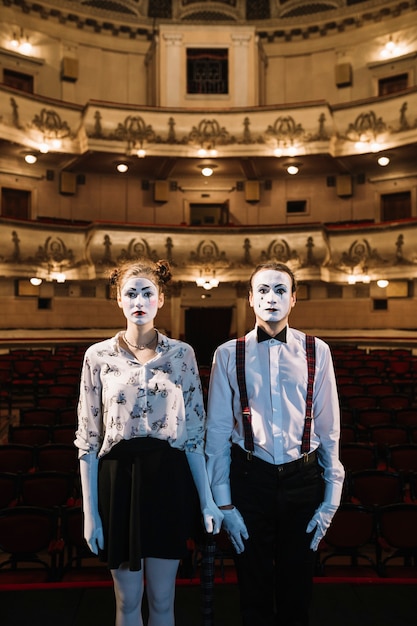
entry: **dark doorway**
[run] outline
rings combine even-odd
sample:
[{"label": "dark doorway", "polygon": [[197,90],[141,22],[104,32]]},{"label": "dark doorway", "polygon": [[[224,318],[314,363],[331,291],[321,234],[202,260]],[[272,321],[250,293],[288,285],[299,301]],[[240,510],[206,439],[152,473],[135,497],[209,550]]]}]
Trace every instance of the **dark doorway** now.
[{"label": "dark doorway", "polygon": [[381,195],[381,221],[391,221],[399,219],[411,218],[411,192],[407,191],[394,193]]},{"label": "dark doorway", "polygon": [[229,200],[227,200],[223,203],[212,204],[208,203],[190,203],[190,225],[202,225],[206,226],[219,225],[227,225],[229,221]]},{"label": "dark doorway", "polygon": [[21,219],[29,219],[31,196],[31,192],[23,190],[7,188],[2,188],[1,195],[1,215],[5,217]]},{"label": "dark doorway", "polygon": [[199,366],[204,365],[211,365],[213,354],[218,345],[227,341],[230,337],[230,329],[232,317],[232,307],[206,308],[190,308],[185,311],[185,333],[186,341],[194,348]]}]

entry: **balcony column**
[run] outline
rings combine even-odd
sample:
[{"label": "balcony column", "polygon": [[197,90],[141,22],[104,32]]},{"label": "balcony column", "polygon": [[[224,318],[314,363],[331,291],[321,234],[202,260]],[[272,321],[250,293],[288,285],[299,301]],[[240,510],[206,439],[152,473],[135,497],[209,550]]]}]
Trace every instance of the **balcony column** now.
[{"label": "balcony column", "polygon": [[234,60],[233,100],[233,106],[248,106],[253,104],[254,94],[249,93],[249,84],[250,72],[252,69],[252,65],[250,62],[250,43],[252,38],[252,34],[232,33],[231,38],[233,42]]},{"label": "balcony column", "polygon": [[181,105],[182,94],[185,93],[185,72],[184,68],[185,60],[183,56],[183,35],[178,33],[163,33],[164,43],[164,53],[160,70],[161,82],[161,106],[166,106],[175,107]]}]

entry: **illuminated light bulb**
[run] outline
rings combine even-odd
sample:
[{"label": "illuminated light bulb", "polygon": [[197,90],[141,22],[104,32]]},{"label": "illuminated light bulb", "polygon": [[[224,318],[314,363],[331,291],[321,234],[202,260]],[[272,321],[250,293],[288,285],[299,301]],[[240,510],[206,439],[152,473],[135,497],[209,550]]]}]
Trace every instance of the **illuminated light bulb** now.
[{"label": "illuminated light bulb", "polygon": [[377,282],[377,286],[381,288],[385,288],[389,285],[389,281],[385,279],[379,279]]},{"label": "illuminated light bulb", "polygon": [[47,154],[49,151],[49,147],[47,143],[45,142],[44,142],[39,145],[39,151],[43,154]]},{"label": "illuminated light bulb", "polygon": [[393,42],[391,38],[387,43],[386,42],[385,48],[388,52],[393,53],[396,47],[394,42]]},{"label": "illuminated light bulb", "polygon": [[32,51],[32,47],[31,43],[27,40],[21,44],[19,48],[19,50],[22,54],[26,55],[30,55]]},{"label": "illuminated light bulb", "polygon": [[210,150],[210,153],[209,153],[211,157],[217,157],[218,155],[218,151],[215,149]]},{"label": "illuminated light bulb", "polygon": [[59,272],[54,275],[55,280],[59,283],[65,283],[66,279],[66,275],[63,273]]},{"label": "illuminated light bulb", "polygon": [[291,156],[295,156],[296,154],[296,149],[292,146],[291,146],[288,151],[288,155]]},{"label": "illuminated light bulb", "polygon": [[351,284],[352,285],[356,283],[356,277],[353,275],[349,275],[348,278],[348,284]]},{"label": "illuminated light bulb", "polygon": [[287,167],[287,172],[291,175],[295,175],[299,172],[299,168],[298,167],[294,165],[291,165]]},{"label": "illuminated light bulb", "polygon": [[207,167],[203,167],[201,171],[202,175],[206,177],[210,177],[213,173],[213,169],[211,167],[205,166]]},{"label": "illuminated light bulb", "polygon": [[379,152],[381,148],[381,145],[377,142],[372,142],[370,147],[371,147],[372,152]]},{"label": "illuminated light bulb", "polygon": [[124,163],[119,163],[116,167],[116,168],[120,173],[124,173],[128,171],[128,165]]},{"label": "illuminated light bulb", "polygon": [[10,41],[10,47],[14,49],[18,49],[20,43],[15,33],[13,33],[13,36],[11,40]]},{"label": "illuminated light bulb", "polygon": [[60,139],[56,138],[52,140],[52,147],[55,149],[60,149],[62,145],[62,141]]},{"label": "illuminated light bulb", "polygon": [[281,157],[283,154],[283,150],[280,148],[276,148],[274,151],[274,155],[277,157]]},{"label": "illuminated light bulb", "polygon": [[38,286],[42,283],[42,279],[37,277],[34,277],[30,278],[30,283],[34,286]]},{"label": "illuminated light bulb", "polygon": [[36,155],[32,154],[28,154],[24,156],[26,163],[31,164],[32,164],[36,163],[37,159]]},{"label": "illuminated light bulb", "polygon": [[145,158],[146,154],[146,151],[143,149],[139,149],[137,152],[138,159],[139,158]]},{"label": "illuminated light bulb", "polygon": [[385,156],[382,156],[378,158],[378,164],[383,167],[387,166],[390,162],[390,160],[389,158]]},{"label": "illuminated light bulb", "polygon": [[199,157],[203,157],[207,155],[207,151],[205,149],[201,148],[202,149],[199,149],[197,153]]}]

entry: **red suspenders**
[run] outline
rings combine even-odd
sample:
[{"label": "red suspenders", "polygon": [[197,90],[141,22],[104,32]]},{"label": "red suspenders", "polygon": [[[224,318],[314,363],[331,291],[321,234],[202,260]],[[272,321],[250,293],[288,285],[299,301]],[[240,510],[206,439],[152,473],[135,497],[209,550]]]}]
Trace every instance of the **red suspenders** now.
[{"label": "red suspenders", "polygon": [[[239,388],[245,441],[245,448],[248,453],[248,458],[250,458],[254,449],[253,435],[251,413],[248,400],[245,376],[245,337],[239,337],[236,342],[236,364],[237,380]],[[312,413],[313,392],[315,369],[315,341],[314,337],[310,335],[306,335],[306,348],[308,375],[306,402],[306,410],[301,449],[301,454],[308,454],[310,447],[310,440]]]}]

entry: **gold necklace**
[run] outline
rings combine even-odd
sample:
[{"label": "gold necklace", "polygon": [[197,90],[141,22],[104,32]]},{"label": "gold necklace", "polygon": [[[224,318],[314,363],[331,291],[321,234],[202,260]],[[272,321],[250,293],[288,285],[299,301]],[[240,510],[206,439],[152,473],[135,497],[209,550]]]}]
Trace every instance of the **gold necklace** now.
[{"label": "gold necklace", "polygon": [[155,335],[151,340],[151,341],[147,343],[142,345],[142,344],[137,345],[132,343],[128,340],[126,336],[126,332],[124,332],[124,339],[127,344],[131,347],[136,349],[143,350],[151,346],[151,345],[157,338],[158,334],[157,329],[153,329],[155,330]]}]

